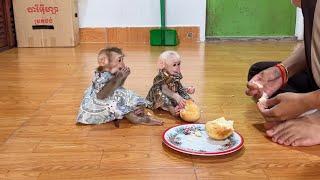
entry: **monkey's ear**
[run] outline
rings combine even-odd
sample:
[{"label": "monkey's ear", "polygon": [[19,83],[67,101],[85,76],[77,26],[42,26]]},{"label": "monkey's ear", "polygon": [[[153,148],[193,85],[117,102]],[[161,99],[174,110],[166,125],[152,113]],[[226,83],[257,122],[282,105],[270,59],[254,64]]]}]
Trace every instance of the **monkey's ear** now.
[{"label": "monkey's ear", "polygon": [[161,59],[159,59],[158,62],[158,69],[162,70],[163,69],[165,68],[165,61]]},{"label": "monkey's ear", "polygon": [[98,62],[99,66],[106,66],[104,65],[109,64],[109,61],[107,57],[105,56],[107,55],[99,55],[98,58]]}]

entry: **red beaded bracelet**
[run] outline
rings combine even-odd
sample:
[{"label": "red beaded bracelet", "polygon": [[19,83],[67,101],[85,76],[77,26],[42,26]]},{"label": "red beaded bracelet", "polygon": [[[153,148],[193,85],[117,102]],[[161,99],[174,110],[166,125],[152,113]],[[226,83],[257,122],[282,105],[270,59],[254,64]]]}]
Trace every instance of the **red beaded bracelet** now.
[{"label": "red beaded bracelet", "polygon": [[286,84],[288,81],[288,71],[285,66],[281,63],[277,64],[276,66],[279,70],[281,74],[282,82],[282,86],[286,85]]},{"label": "red beaded bracelet", "polygon": [[286,67],[281,63],[280,64],[280,65],[283,69],[285,73],[285,83],[283,84],[287,84],[289,78],[288,73],[288,71]]},{"label": "red beaded bracelet", "polygon": [[277,64],[276,66],[279,70],[281,75],[282,83],[281,87],[282,86],[284,85],[284,75],[281,67]]}]

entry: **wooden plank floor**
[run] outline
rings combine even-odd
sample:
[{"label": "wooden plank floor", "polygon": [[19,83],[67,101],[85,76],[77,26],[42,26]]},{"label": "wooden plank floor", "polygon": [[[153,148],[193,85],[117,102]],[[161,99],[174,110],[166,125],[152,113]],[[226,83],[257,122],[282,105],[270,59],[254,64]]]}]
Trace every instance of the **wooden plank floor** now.
[{"label": "wooden plank floor", "polygon": [[[216,157],[197,157],[178,153],[161,144],[161,134],[166,128],[182,122],[173,119],[165,113],[158,114],[160,118],[165,121],[165,125],[161,127],[137,126],[130,124],[126,121],[122,121],[119,130],[111,124],[95,126],[75,126],[75,120],[83,92],[90,82],[92,72],[96,65],[96,53],[105,44],[82,44],[75,48],[29,48],[13,49],[0,53],[0,179],[187,179],[316,179],[320,177],[320,147],[298,148],[286,147],[272,143],[263,133],[261,124],[263,120],[252,100],[244,95],[247,71],[251,63],[262,60],[280,60],[286,57],[295,46],[295,42],[236,42],[185,45],[175,48],[183,57],[183,64],[184,84],[196,86],[196,94],[194,98],[199,104],[203,110],[201,122],[205,122],[222,116],[235,121],[235,129],[244,136],[245,142],[244,148],[240,151],[231,155]],[[163,47],[149,47],[149,45],[117,45],[123,48],[126,55],[125,63],[133,69],[125,85],[145,97],[156,73],[156,60]]]}]

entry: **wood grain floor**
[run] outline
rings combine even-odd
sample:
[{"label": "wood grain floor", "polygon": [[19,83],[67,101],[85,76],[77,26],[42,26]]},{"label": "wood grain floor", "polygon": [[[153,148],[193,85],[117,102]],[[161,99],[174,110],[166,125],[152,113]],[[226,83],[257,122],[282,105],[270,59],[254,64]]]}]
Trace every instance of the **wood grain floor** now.
[{"label": "wood grain floor", "polygon": [[[164,146],[161,141],[161,133],[167,128],[181,122],[172,118],[167,114],[162,112],[158,115],[166,124],[161,127],[137,126],[130,124],[125,120],[121,122],[119,130],[111,124],[95,126],[75,126],[75,120],[83,92],[90,82],[92,72],[96,65],[96,53],[105,44],[82,44],[75,48],[29,48],[13,49],[0,53],[0,179],[147,179],[316,179],[320,177],[320,147],[298,148],[286,147],[272,143],[263,133],[261,124],[263,119],[257,110],[254,102],[244,95],[247,71],[251,63],[263,60],[280,60],[288,56],[297,43],[291,42],[223,42],[225,43],[183,45],[175,48],[183,57],[182,69],[184,76],[184,84],[196,86],[196,94],[194,98],[203,110],[201,122],[205,122],[222,116],[234,120],[236,130],[244,136],[245,142],[244,148],[240,151],[231,155],[216,157],[197,157],[178,153]],[[146,45],[120,45],[126,54],[126,63],[133,69],[125,86],[145,96],[156,72],[156,59],[160,52],[173,47],[150,47]]]}]

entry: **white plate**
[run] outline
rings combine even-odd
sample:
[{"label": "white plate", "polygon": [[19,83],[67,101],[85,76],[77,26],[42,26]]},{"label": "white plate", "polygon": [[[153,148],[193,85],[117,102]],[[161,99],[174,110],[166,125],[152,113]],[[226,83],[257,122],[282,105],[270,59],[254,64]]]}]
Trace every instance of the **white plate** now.
[{"label": "white plate", "polygon": [[214,156],[230,154],[239,150],[242,148],[244,141],[242,137],[239,133],[235,132],[229,137],[224,140],[214,140],[208,136],[205,130],[205,124],[183,124],[185,125],[180,125],[169,128],[164,132],[162,137],[164,144],[173,149],[180,152],[188,154],[204,156]]}]

